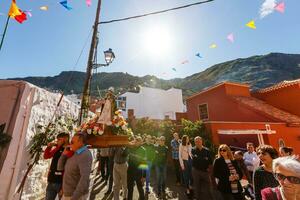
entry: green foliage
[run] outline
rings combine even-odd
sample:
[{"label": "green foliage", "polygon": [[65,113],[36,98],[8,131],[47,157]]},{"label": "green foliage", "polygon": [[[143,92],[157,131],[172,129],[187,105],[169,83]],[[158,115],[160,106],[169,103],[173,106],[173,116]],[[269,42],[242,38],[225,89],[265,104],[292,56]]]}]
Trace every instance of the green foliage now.
[{"label": "green foliage", "polygon": [[179,132],[180,132],[181,136],[184,135],[188,135],[191,141],[197,136],[198,136],[202,137],[203,141],[203,145],[207,147],[214,153],[216,152],[216,148],[213,143],[211,138],[211,134],[209,133],[205,127],[205,126],[202,121],[197,121],[193,122],[189,120],[183,119],[182,118],[181,124],[182,122],[182,127]]},{"label": "green foliage", "polygon": [[135,135],[145,135],[143,134],[154,136],[158,136],[160,134],[159,123],[157,121],[146,118],[142,118],[140,119],[136,119],[136,123],[134,127],[132,128]]},{"label": "green foliage", "polygon": [[169,145],[171,140],[173,139],[173,134],[176,128],[176,125],[170,120],[165,120],[161,122],[159,128],[160,126],[161,134],[162,132],[166,139],[166,144]]},{"label": "green foliage", "polygon": [[162,136],[162,135],[166,137],[166,142],[170,141],[170,140],[175,129],[175,125],[173,124],[171,120],[154,120],[146,118],[141,118],[143,119],[138,119],[136,120],[136,124],[133,128],[133,133],[136,135],[145,135],[143,134],[154,136]]},{"label": "green foliage", "polygon": [[11,138],[11,136],[4,132],[4,131],[6,124],[4,123],[5,124],[1,124],[0,127],[0,148],[5,146],[6,144],[10,142]]},{"label": "green foliage", "polygon": [[61,132],[71,133],[74,130],[75,126],[76,120],[68,116],[58,116],[54,121],[54,122],[48,125],[38,124],[36,124],[35,129],[35,133],[30,142],[29,152],[31,156],[31,158],[39,159],[39,157],[43,151],[43,147],[47,145],[49,143],[55,140],[56,136]]}]

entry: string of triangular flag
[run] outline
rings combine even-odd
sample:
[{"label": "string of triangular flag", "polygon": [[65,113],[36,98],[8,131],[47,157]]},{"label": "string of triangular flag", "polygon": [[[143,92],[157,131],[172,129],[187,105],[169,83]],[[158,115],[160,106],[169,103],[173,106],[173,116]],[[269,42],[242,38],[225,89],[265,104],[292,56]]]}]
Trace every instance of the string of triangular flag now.
[{"label": "string of triangular flag", "polygon": [[[23,21],[27,20],[27,16],[31,17],[34,15],[32,14],[33,10],[31,9],[27,10],[19,11],[20,10],[16,3],[16,0],[12,0],[12,1],[8,15],[9,16],[17,21],[17,22],[22,23],[23,23]],[[68,0],[63,0],[58,2],[59,4],[69,11],[73,9],[70,5]],[[44,11],[48,11],[50,6],[48,5],[43,5],[39,7],[39,10]],[[87,6],[90,7],[92,3],[92,0],[87,0],[85,1]],[[5,14],[1,12],[0,15],[1,16],[5,16]]]},{"label": "string of triangular flag", "polygon": [[[274,5],[273,10],[274,10],[280,13],[284,13],[285,11],[285,2],[283,1],[280,2]],[[254,30],[257,28],[256,25],[255,21],[258,19],[256,18],[252,20],[251,20],[246,23],[246,27],[247,27]],[[235,41],[235,36],[233,32],[230,32],[226,37],[226,38],[230,43],[234,43]],[[209,46],[210,49],[216,49],[218,47],[217,43],[211,43]],[[195,56],[199,58],[204,58],[199,54],[201,53],[196,53]],[[172,71],[177,72],[177,68],[175,67],[171,67]],[[188,60],[184,60],[181,64],[187,64],[189,62]],[[165,75],[165,72],[164,73]]]}]

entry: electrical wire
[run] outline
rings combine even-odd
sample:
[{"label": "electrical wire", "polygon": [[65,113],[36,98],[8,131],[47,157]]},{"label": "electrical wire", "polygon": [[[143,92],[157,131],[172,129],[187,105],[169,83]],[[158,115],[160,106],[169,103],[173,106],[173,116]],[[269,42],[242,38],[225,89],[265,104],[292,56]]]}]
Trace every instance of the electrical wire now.
[{"label": "electrical wire", "polygon": [[85,48],[88,42],[88,40],[90,37],[93,29],[91,29],[88,35],[88,36],[85,41],[83,46],[77,59],[74,65],[71,73],[68,80],[67,80],[64,88],[67,88],[68,87],[70,82],[72,79],[76,68],[82,55]]},{"label": "electrical wire", "polygon": [[159,11],[148,13],[140,15],[138,15],[130,17],[123,18],[111,20],[107,21],[99,22],[99,24],[105,24],[117,22],[133,19],[144,17],[148,16],[153,15],[159,14],[172,11],[181,9],[202,4],[207,3],[214,1],[215,0],[205,0],[207,1],[203,1],[194,3],[181,6],[172,8]]}]

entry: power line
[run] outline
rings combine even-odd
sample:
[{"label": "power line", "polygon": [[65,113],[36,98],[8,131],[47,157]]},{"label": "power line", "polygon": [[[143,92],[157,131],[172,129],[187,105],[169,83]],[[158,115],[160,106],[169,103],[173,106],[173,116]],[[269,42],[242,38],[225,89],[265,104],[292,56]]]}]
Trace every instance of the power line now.
[{"label": "power line", "polygon": [[123,18],[106,21],[100,22],[97,24],[105,24],[117,22],[133,19],[144,17],[148,16],[153,15],[159,14],[172,11],[181,9],[193,6],[202,4],[207,3],[214,1],[215,0],[205,0],[207,1],[203,1],[194,3],[181,6],[168,9],[154,12],[144,14],[140,15],[138,15],[130,17]]}]

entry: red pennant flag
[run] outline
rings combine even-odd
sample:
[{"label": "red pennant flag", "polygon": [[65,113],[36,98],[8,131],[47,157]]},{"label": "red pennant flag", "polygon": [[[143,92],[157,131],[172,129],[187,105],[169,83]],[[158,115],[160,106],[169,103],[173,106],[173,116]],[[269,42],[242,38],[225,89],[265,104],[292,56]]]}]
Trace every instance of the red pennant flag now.
[{"label": "red pennant flag", "polygon": [[20,10],[20,12],[23,14],[16,16],[15,15],[15,20],[20,23],[21,23],[26,20],[27,20],[27,17],[25,13]]}]

